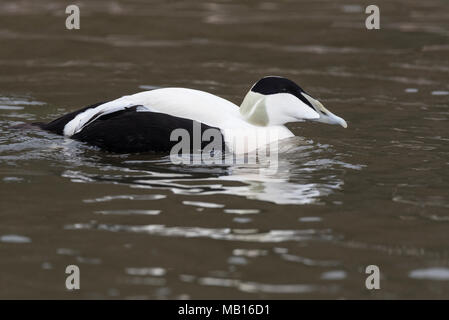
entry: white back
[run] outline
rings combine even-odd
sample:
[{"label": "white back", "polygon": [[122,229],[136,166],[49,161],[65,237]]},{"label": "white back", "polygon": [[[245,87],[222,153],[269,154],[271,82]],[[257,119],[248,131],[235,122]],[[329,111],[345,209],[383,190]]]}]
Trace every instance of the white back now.
[{"label": "white back", "polygon": [[212,126],[220,128],[245,125],[245,122],[239,116],[239,107],[231,102],[215,95],[202,91],[184,88],[164,88],[148,91],[135,94],[129,97],[135,102],[147,106],[154,111],[168,114],[173,116],[190,119]]}]

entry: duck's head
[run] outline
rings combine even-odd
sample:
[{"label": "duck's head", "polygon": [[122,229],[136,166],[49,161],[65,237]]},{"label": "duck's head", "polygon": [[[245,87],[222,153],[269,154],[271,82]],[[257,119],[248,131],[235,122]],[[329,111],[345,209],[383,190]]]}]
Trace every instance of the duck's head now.
[{"label": "duck's head", "polygon": [[295,122],[307,120],[331,124],[338,124],[345,128],[347,127],[346,121],[327,110],[320,102],[309,95],[299,86],[291,80],[281,77],[273,76],[269,76],[263,78],[254,84],[245,97],[241,105],[240,110],[241,115],[249,122],[255,125],[263,126],[282,125],[291,122]]}]

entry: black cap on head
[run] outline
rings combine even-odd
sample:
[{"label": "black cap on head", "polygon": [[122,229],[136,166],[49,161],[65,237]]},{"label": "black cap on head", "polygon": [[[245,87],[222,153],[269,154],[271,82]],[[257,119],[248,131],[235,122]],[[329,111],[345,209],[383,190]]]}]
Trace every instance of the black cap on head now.
[{"label": "black cap on head", "polygon": [[265,95],[275,94],[280,93],[287,93],[291,94],[295,96],[303,102],[310,107],[315,110],[311,104],[301,93],[306,93],[303,89],[294,82],[286,78],[275,76],[269,76],[261,79],[251,88],[251,91]]}]

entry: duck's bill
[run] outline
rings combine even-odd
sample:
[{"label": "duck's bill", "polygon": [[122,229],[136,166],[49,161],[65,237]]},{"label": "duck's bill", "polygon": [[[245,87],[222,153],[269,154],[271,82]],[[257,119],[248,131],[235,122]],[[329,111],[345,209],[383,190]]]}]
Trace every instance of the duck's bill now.
[{"label": "duck's bill", "polygon": [[347,124],[345,120],[342,118],[334,114],[328,110],[317,100],[303,93],[303,94],[307,99],[313,106],[318,113],[319,113],[320,117],[314,121],[331,124],[340,125],[344,128],[347,128]]},{"label": "duck's bill", "polygon": [[347,128],[347,124],[345,120],[343,118],[339,117],[332,113],[328,111],[327,110],[327,115],[320,114],[320,118],[316,121],[320,122],[337,125],[341,125],[343,128]]}]

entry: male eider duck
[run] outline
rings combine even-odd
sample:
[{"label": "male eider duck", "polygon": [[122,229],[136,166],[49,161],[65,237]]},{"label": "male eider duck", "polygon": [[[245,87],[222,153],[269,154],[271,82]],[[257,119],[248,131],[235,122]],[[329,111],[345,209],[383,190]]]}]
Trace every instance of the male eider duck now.
[{"label": "male eider duck", "polygon": [[[223,146],[231,152],[243,153],[275,141],[295,136],[284,124],[307,120],[340,125],[347,128],[345,120],[333,114],[292,81],[282,77],[268,76],[256,82],[246,95],[240,107],[231,102],[210,93],[192,89],[171,87],[142,92],[126,96],[107,102],[93,104],[82,109],[72,112],[46,124],[42,123],[34,123],[42,129],[93,145],[109,151],[121,153],[150,152],[169,152],[179,141],[171,139],[172,132],[177,129],[184,129],[191,135],[195,134],[195,124],[199,125],[201,136],[209,129],[216,129],[221,135]],[[209,141],[202,141],[200,148],[204,148]],[[237,143],[244,140],[246,144]]]}]

